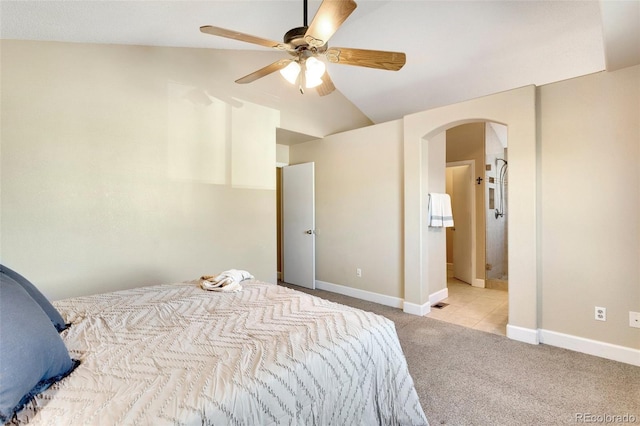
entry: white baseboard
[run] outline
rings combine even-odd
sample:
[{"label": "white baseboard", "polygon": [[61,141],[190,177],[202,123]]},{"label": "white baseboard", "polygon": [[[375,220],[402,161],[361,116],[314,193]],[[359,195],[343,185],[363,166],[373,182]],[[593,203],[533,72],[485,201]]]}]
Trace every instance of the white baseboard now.
[{"label": "white baseboard", "polygon": [[364,300],[369,301],[396,308],[403,308],[404,301],[400,298],[395,297],[372,292],[322,281],[315,280],[316,288]]},{"label": "white baseboard", "polygon": [[484,279],[480,279],[476,278],[472,280],[474,281],[473,282],[472,286],[474,287],[485,288],[485,281]]},{"label": "white baseboard", "polygon": [[445,288],[441,290],[429,295],[429,302],[430,306],[432,306],[445,299],[448,297],[448,288]]},{"label": "white baseboard", "polygon": [[507,337],[513,340],[520,341],[525,343],[534,344],[539,344],[539,334],[537,329],[530,329],[512,325],[508,324],[506,329],[507,333]]},{"label": "white baseboard", "polygon": [[[593,340],[543,329],[531,329],[507,324],[507,337],[514,340],[530,344],[537,344],[541,343],[620,362],[640,366],[640,350]],[[449,293],[447,288],[434,293],[429,296],[429,302],[421,305],[405,301],[401,298],[381,294],[322,281],[316,280],[316,288],[400,309],[409,314],[423,316],[431,312],[431,306],[447,298]]]},{"label": "white baseboard", "polygon": [[541,329],[535,330],[511,325],[507,325],[507,337],[514,340],[532,344],[536,344],[541,343],[595,356],[637,366],[640,366],[640,350],[590,339],[580,337],[553,331]]},{"label": "white baseboard", "polygon": [[583,353],[637,366],[640,366],[640,350],[589,339],[561,333],[542,329],[539,330],[540,343],[546,344]]},{"label": "white baseboard", "polygon": [[442,300],[448,296],[448,288],[437,292],[430,296],[430,301],[422,305],[406,302],[401,298],[381,294],[327,282],[316,280],[315,283],[318,289],[332,292],[364,300],[369,301],[396,308],[403,309],[404,312],[414,315],[423,316],[430,312],[431,302],[432,298],[438,301]]},{"label": "white baseboard", "polygon": [[429,295],[429,301],[426,303],[421,305],[409,302],[404,301],[403,312],[414,315],[423,316],[431,312],[431,306],[432,306],[448,297],[448,288],[445,288],[434,293]]},{"label": "white baseboard", "polygon": [[431,312],[431,306],[430,302],[421,305],[405,301],[403,305],[403,312],[414,315],[423,316]]},{"label": "white baseboard", "polygon": [[431,311],[431,306],[447,298],[448,296],[448,288],[443,289],[430,295],[427,303],[421,305],[409,302],[405,302],[403,299],[395,297],[372,292],[322,281],[316,279],[316,288],[323,290],[328,291],[377,303],[387,306],[403,309],[404,312],[414,315],[423,316],[427,314]]}]

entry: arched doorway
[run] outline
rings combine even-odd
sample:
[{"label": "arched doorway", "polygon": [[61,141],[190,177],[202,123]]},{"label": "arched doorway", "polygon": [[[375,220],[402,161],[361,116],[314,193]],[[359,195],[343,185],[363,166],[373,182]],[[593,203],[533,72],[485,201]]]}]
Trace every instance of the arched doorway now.
[{"label": "arched doorway", "polygon": [[445,175],[439,168],[444,168],[442,153],[445,140],[443,133],[447,129],[461,124],[478,121],[491,121],[507,125],[510,144],[510,163],[513,171],[510,178],[509,197],[512,205],[509,226],[510,290],[509,297],[509,322],[506,335],[512,339],[538,344],[537,227],[536,205],[537,193],[536,152],[536,90],[534,85],[410,115],[404,118],[404,312],[423,315],[430,310],[430,296],[441,292],[446,281],[439,282],[438,276],[446,277],[446,272],[441,258],[446,251],[444,235],[440,236],[426,232],[426,207],[425,198],[429,192],[439,190],[438,176]]},{"label": "arched doorway", "polygon": [[[496,197],[496,158],[506,157],[507,126],[482,121],[469,123],[446,130],[446,166],[445,191],[450,196],[454,225],[444,229],[446,238],[446,263],[447,267],[446,290],[437,294],[444,299],[434,301],[430,292],[431,311],[427,317],[505,336],[508,322],[508,286],[497,287],[494,275],[501,272],[506,263],[506,232],[507,216],[504,209],[507,203],[495,203],[500,200],[501,191]],[[502,142],[493,128],[504,133]],[[442,233],[443,229],[428,229],[428,232]],[[429,188],[435,192],[438,186],[430,183]],[[435,276],[436,284],[444,278]],[[501,214],[495,215],[498,206]]]}]

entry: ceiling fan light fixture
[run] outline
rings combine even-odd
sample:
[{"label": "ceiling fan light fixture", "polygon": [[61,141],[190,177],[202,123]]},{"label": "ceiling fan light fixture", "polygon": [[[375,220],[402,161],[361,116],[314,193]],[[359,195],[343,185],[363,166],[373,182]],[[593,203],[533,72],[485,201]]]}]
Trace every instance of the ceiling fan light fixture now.
[{"label": "ceiling fan light fixture", "polygon": [[297,61],[292,61],[284,68],[280,70],[281,75],[291,84],[296,84],[301,68],[300,65]]},{"label": "ceiling fan light fixture", "polygon": [[326,69],[326,65],[321,61],[314,57],[309,57],[305,62],[305,72],[306,88],[312,88],[318,86],[323,83],[321,78],[324,74]]},{"label": "ceiling fan light fixture", "polygon": [[313,88],[318,86],[322,84],[323,82],[321,78],[314,78],[310,76],[308,72],[305,75],[305,82],[306,80],[305,87],[308,88]]}]

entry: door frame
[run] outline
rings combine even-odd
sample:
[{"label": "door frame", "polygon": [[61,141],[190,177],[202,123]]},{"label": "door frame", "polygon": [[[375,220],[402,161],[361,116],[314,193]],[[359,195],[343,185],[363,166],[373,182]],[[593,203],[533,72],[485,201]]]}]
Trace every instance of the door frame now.
[{"label": "door frame", "polygon": [[[471,285],[475,287],[483,287],[484,280],[480,281],[477,278],[477,254],[476,250],[477,240],[476,225],[477,227],[476,197],[475,186],[472,186],[470,197],[471,207],[471,237],[470,241],[471,247],[471,262],[472,280]],[[470,166],[470,171],[471,177],[476,176],[475,165],[475,160],[462,160],[464,161],[447,162],[445,166],[445,174],[446,172],[446,168],[450,167],[465,166]],[[454,225],[455,223],[455,217],[454,219]],[[479,285],[481,281],[482,285]]]},{"label": "door frame", "polygon": [[284,231],[284,223],[282,215],[283,204],[282,199],[283,184],[282,179],[282,168],[289,165],[288,163],[276,162],[276,174],[280,169],[280,178],[279,183],[276,175],[277,184],[276,185],[277,221],[276,226],[277,241],[276,246],[277,254],[276,259],[277,257],[276,271],[278,280],[282,280],[284,259],[283,247]]}]

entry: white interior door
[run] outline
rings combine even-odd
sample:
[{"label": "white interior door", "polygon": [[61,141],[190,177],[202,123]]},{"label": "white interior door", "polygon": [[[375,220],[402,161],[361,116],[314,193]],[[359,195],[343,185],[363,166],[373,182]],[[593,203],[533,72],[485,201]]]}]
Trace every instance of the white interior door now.
[{"label": "white interior door", "polygon": [[283,281],[312,289],[315,289],[315,206],[314,183],[314,162],[283,167],[282,174],[283,256]]},{"label": "white interior door", "polygon": [[470,166],[457,166],[452,168],[453,189],[452,202],[452,210],[455,229],[453,233],[453,273],[454,277],[469,284],[473,284],[472,261],[471,245],[472,247],[471,221],[472,191],[474,190]]}]

